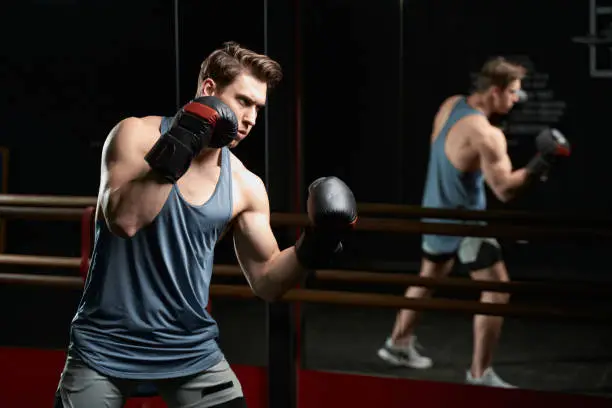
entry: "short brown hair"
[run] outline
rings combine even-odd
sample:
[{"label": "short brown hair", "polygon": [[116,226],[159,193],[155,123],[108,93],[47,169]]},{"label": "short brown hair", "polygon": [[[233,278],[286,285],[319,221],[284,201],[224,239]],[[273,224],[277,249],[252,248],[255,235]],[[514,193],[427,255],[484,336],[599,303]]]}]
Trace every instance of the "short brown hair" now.
[{"label": "short brown hair", "polygon": [[280,64],[269,57],[244,48],[234,41],[224,42],[222,47],[214,51],[202,62],[198,80],[198,93],[204,79],[211,78],[221,89],[233,82],[236,77],[242,73],[249,73],[259,80],[267,83],[268,88],[273,88],[282,80],[282,70]]},{"label": "short brown hair", "polygon": [[527,70],[525,67],[517,63],[511,62],[502,57],[495,57],[485,62],[480,71],[477,77],[475,86],[478,92],[483,92],[493,85],[504,89],[516,80],[521,80],[525,77]]}]

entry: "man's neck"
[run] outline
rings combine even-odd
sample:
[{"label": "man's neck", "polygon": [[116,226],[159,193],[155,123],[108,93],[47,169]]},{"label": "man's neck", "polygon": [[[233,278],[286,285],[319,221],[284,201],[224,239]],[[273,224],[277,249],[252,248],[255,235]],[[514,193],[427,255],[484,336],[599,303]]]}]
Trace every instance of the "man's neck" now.
[{"label": "man's neck", "polygon": [[493,114],[493,110],[486,94],[476,92],[472,94],[467,97],[467,103],[474,108],[482,112],[488,118]]},{"label": "man's neck", "polygon": [[197,166],[201,168],[220,165],[221,157],[221,148],[206,148],[193,159],[192,163]]}]

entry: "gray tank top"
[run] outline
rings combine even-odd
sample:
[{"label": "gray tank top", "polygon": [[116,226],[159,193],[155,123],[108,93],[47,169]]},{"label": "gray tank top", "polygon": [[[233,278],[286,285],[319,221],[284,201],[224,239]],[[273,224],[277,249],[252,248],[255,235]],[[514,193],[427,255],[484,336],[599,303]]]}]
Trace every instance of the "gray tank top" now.
[{"label": "gray tank top", "polygon": [[[223,148],[221,152],[221,170],[217,185],[210,199],[202,205],[194,206],[185,201],[175,184],[166,202],[155,220],[131,238],[125,239],[112,234],[104,221],[97,221],[95,227],[95,241],[89,273],[78,309],[71,326],[69,352],[103,374],[120,378],[155,379],[185,376],[205,370],[221,361],[224,357],[217,343],[218,326],[207,311],[215,245],[231,218],[232,210],[232,184],[229,149]],[[172,118],[163,118],[160,131],[164,133],[170,125]]]}]

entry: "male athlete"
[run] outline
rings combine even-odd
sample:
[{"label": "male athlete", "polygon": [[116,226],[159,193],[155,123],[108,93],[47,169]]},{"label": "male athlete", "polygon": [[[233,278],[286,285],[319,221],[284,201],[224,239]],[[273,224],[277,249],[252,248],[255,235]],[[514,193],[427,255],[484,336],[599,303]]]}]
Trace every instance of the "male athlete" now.
[{"label": "male athlete", "polygon": [[232,43],[227,43],[207,57],[201,66],[196,97],[172,117],[125,118],[110,133],[103,148],[101,178],[95,229],[96,238],[91,265],[81,301],[71,326],[69,352],[56,395],[55,408],[119,408],[138,386],[152,384],[170,408],[246,408],[241,386],[217,344],[218,326],[206,310],[216,244],[224,232],[232,225],[235,253],[254,294],[272,302],[305,277],[309,271],[325,265],[340,250],[343,235],[349,231],[357,217],[355,200],[349,188],[335,177],[317,179],[309,187],[308,213],[311,223],[294,246],[281,251],[271,229],[268,196],[262,181],[247,169],[229,150],[246,137],[255,124],[259,109],[265,105],[268,90],[281,80],[281,68],[276,61]]},{"label": "male athlete", "polygon": [[[491,115],[508,113],[523,94],[520,83],[526,74],[525,68],[499,57],[484,63],[477,80],[475,92],[468,96],[452,96],[444,101],[435,117],[431,139],[431,149],[422,205],[426,207],[477,210],[484,210],[486,206],[485,182],[502,203],[512,199],[531,179],[543,179],[558,157],[569,155],[569,144],[557,129],[545,129],[536,138],[537,153],[525,168],[514,170],[508,156],[506,140],[502,131],[488,122]],[[489,238],[424,235],[422,242],[423,255],[420,276],[437,278],[449,274],[456,258],[467,267],[475,280],[508,281],[508,275],[497,239]],[[475,315],[472,368],[466,372],[466,383],[502,387],[514,387],[501,379],[492,369],[492,354],[501,332],[503,318],[498,316]],[[432,360],[419,354],[415,347],[416,338],[413,334],[417,313],[411,310],[403,310],[398,313],[393,332],[378,353],[379,357],[391,364],[423,369],[432,366]],[[480,302],[505,304],[509,299],[508,293],[482,292]],[[407,288],[405,296],[412,298],[423,298],[431,295],[431,291],[421,287]]]}]

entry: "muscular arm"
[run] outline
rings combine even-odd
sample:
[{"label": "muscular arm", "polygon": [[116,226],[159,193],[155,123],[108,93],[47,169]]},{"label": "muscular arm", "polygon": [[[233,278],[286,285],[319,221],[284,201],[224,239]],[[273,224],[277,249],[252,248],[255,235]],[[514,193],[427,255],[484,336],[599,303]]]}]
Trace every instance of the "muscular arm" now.
[{"label": "muscular arm", "polygon": [[270,214],[268,198],[264,185],[259,179],[251,175],[252,180],[248,182],[250,193],[247,193],[250,202],[248,208],[237,217],[234,229],[234,245],[237,258],[244,273],[254,293],[259,297],[267,301],[274,301],[284,294],[287,290],[293,287],[305,277],[307,272],[298,262],[293,245],[281,252],[279,248],[270,225]]},{"label": "muscular arm", "polygon": [[152,172],[144,157],[155,141],[155,136],[151,130],[141,119],[129,118],[118,124],[110,133],[103,148],[102,157],[100,205],[105,221],[112,232],[123,237],[130,237],[156,217],[167,199],[172,185],[163,181]]},{"label": "muscular arm", "polygon": [[476,139],[476,145],[480,155],[481,166],[486,182],[499,200],[505,202],[512,200],[528,180],[528,175],[525,169],[519,169],[513,171],[511,161],[508,155],[504,136],[500,129],[494,128],[487,128],[486,130],[480,131]]}]

